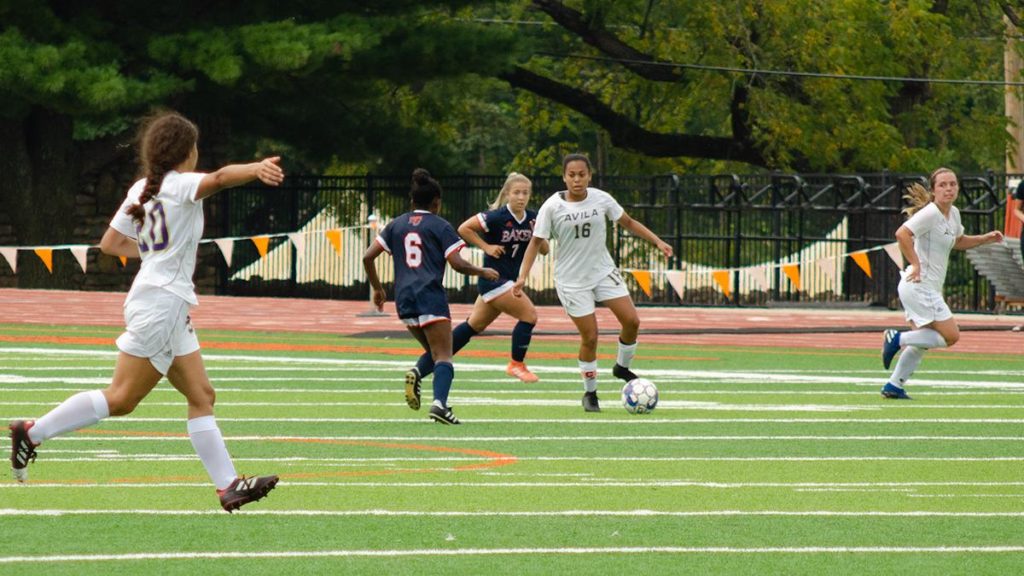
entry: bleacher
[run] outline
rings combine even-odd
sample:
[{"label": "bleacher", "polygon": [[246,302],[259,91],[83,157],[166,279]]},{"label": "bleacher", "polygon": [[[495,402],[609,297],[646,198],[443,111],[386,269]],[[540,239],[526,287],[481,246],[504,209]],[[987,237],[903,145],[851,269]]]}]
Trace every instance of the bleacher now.
[{"label": "bleacher", "polygon": [[1005,242],[984,245],[967,251],[968,259],[979,273],[989,279],[996,291],[996,298],[1002,307],[1017,307],[1024,306],[1024,265],[1019,238],[1022,230],[1022,224],[1014,215],[1012,209],[1015,201],[1010,194],[1007,199],[1004,227]]}]

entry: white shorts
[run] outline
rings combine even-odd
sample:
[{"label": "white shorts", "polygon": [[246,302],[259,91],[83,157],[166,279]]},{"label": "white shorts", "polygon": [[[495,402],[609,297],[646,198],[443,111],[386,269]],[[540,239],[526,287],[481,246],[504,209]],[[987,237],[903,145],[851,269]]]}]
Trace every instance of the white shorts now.
[{"label": "white shorts", "polygon": [[137,292],[125,303],[124,312],[126,330],[116,341],[118,349],[130,355],[149,359],[152,365],[162,374],[166,374],[175,357],[190,354],[200,348],[198,340],[190,321],[189,312],[190,304],[174,294],[158,288],[147,288]]},{"label": "white shorts", "polygon": [[556,291],[559,299],[568,315],[572,317],[583,317],[594,313],[597,302],[601,302],[630,295],[628,290],[618,270],[614,270],[595,286],[589,289],[579,289],[565,288],[556,283]]},{"label": "white shorts", "polygon": [[942,295],[933,288],[920,283],[912,283],[901,281],[898,286],[899,297],[904,309],[906,319],[918,327],[924,326],[936,321],[951,319],[953,315]]},{"label": "white shorts", "polygon": [[483,301],[488,303],[508,292],[514,287],[514,282],[510,280],[503,284],[481,295],[480,296]]}]

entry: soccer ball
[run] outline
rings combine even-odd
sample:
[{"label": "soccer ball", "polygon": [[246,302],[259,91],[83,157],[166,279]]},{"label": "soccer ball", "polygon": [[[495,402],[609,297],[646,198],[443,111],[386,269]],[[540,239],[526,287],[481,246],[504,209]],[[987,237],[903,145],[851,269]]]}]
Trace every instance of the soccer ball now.
[{"label": "soccer ball", "polygon": [[648,413],[654,410],[658,403],[658,392],[657,388],[653,382],[644,378],[637,378],[626,383],[621,392],[623,406],[629,413],[636,414]]}]

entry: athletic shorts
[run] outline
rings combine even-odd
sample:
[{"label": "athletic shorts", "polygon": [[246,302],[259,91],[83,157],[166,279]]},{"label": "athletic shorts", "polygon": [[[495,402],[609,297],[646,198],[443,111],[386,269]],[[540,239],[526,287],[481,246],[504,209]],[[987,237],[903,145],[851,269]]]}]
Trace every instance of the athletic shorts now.
[{"label": "athletic shorts", "polygon": [[427,314],[415,317],[405,318],[399,318],[406,326],[416,326],[421,327],[441,321],[450,321],[450,317],[446,316],[439,316]]},{"label": "athletic shorts", "polygon": [[485,293],[481,293],[480,296],[483,300],[483,301],[488,303],[496,299],[506,293],[512,290],[514,286],[514,281],[509,280],[490,290]]},{"label": "athletic shorts", "polygon": [[920,283],[915,283],[900,281],[898,288],[899,297],[904,309],[906,319],[919,328],[937,321],[947,320],[953,316],[942,295],[933,288]]},{"label": "athletic shorts", "polygon": [[138,291],[125,303],[124,312],[126,330],[116,341],[118,349],[133,356],[149,359],[152,365],[162,374],[166,375],[175,357],[190,354],[200,348],[197,336],[191,324],[189,314],[190,304],[174,294],[158,288],[147,288]]},{"label": "athletic shorts", "polygon": [[595,286],[589,289],[579,289],[565,288],[556,283],[556,291],[559,299],[567,314],[572,317],[581,317],[593,314],[597,303],[630,295],[628,290],[618,270],[614,270]]}]

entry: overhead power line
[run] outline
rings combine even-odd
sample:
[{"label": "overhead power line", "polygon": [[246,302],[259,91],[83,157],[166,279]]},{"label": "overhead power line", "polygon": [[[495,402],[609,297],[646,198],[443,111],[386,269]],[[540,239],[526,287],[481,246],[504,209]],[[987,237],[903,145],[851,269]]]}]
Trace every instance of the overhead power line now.
[{"label": "overhead power line", "polygon": [[940,84],[1024,87],[1024,82],[1017,81],[934,78],[865,75],[810,72],[746,68],[643,60],[574,54],[562,54],[547,52],[539,52],[535,54],[564,59],[576,59],[626,64],[630,64],[734,73],[749,75],[783,76],[796,77],[821,78],[845,80]]}]

